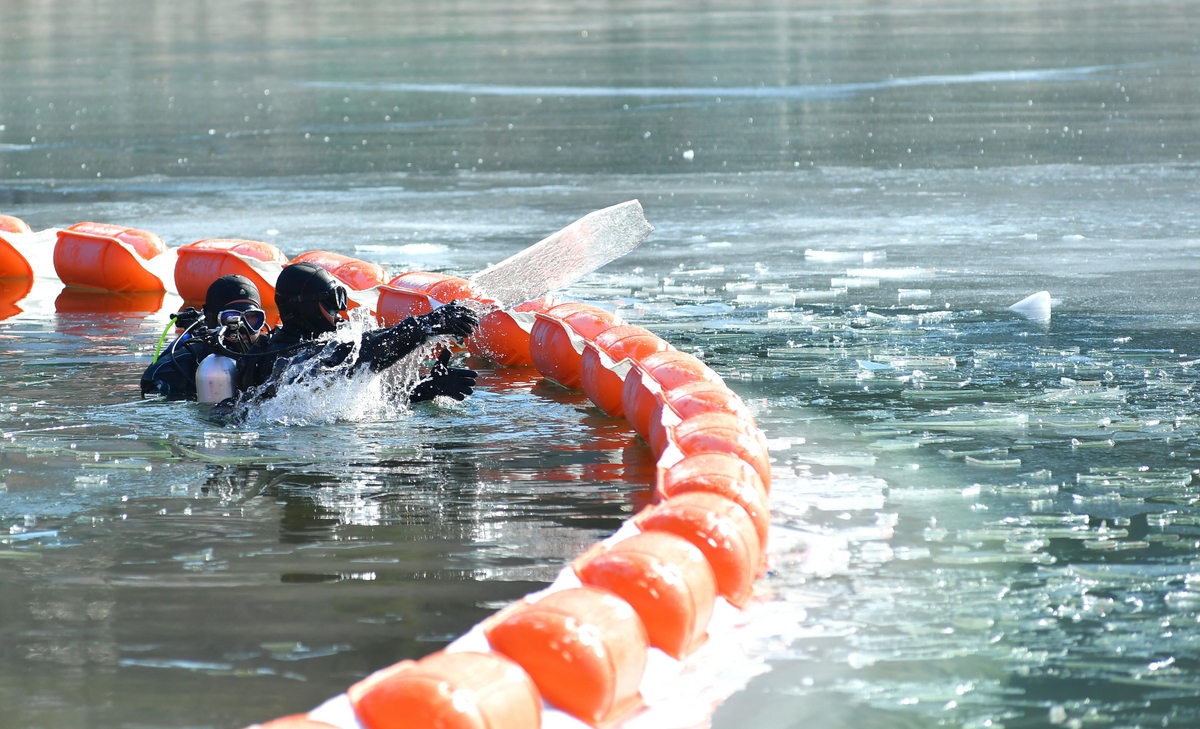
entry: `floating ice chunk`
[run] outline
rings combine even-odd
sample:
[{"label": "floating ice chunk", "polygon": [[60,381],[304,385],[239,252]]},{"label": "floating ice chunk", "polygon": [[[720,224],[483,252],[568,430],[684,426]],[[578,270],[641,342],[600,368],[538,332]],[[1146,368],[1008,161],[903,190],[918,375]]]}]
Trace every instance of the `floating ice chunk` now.
[{"label": "floating ice chunk", "polygon": [[445,252],[449,249],[444,245],[428,243],[413,243],[415,244],[393,245],[361,244],[355,245],[355,251],[359,253],[396,253],[415,256],[440,254]]},{"label": "floating ice chunk", "polygon": [[921,421],[921,427],[932,430],[942,430],[959,431],[982,430],[1013,428],[1025,428],[1029,422],[1029,417],[1027,413],[1016,413],[989,418],[954,420],[937,420]]},{"label": "floating ice chunk", "polygon": [[772,303],[770,295],[742,294],[738,294],[735,301],[740,304],[754,305],[757,304],[768,304]]},{"label": "floating ice chunk", "polygon": [[1052,300],[1048,291],[1040,291],[1025,298],[1009,307],[1009,310],[1035,320],[1049,320],[1051,316]]},{"label": "floating ice chunk", "polygon": [[871,288],[878,288],[880,283],[878,279],[868,278],[847,278],[837,277],[830,280],[830,285],[831,289],[841,288],[846,289]]},{"label": "floating ice chunk", "polygon": [[853,252],[829,251],[806,249],[805,254],[805,259],[827,262],[847,262],[851,261],[867,263],[886,260],[886,251]]},{"label": "floating ice chunk", "polygon": [[902,268],[873,268],[847,269],[846,273],[847,277],[862,278],[893,279],[921,279],[932,278],[935,272],[934,268],[910,267]]},{"label": "floating ice chunk", "polygon": [[876,464],[876,455],[810,455],[798,454],[793,456],[793,460],[798,463],[808,464],[829,467],[846,467],[867,468]]},{"label": "floating ice chunk", "polygon": [[1022,239],[1027,240],[1038,240],[1038,234],[1034,233],[1027,233],[1020,236],[1018,236]]},{"label": "floating ice chunk", "polygon": [[826,301],[835,299],[845,293],[846,289],[842,288],[832,288],[828,290],[801,290],[794,293],[794,301],[799,302],[803,301],[807,302]]},{"label": "floating ice chunk", "polygon": [[688,149],[683,151],[682,156],[684,160],[690,161],[694,159],[695,153],[693,149]]},{"label": "floating ice chunk", "polygon": [[1072,241],[1083,240],[1084,236],[1077,234],[1070,234],[1062,236],[1062,240],[1067,241]]},{"label": "floating ice chunk", "polygon": [[927,289],[898,289],[898,301],[923,300],[931,298],[931,290]]},{"label": "floating ice chunk", "polygon": [[1020,467],[1022,462],[1019,458],[1015,459],[983,459],[974,457],[969,455],[964,457],[964,460],[967,465],[971,465],[979,467],[998,468],[1013,468]]}]

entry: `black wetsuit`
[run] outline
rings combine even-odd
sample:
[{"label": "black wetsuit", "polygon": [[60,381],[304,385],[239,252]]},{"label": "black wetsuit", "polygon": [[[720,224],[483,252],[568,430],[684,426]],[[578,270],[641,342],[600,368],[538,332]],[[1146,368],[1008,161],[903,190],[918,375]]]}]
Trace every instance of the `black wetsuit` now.
[{"label": "black wetsuit", "polygon": [[[341,366],[355,351],[356,343],[323,341],[283,324],[268,337],[260,338],[242,357],[236,357],[238,377],[235,387],[242,396],[252,391],[254,400],[272,397],[281,385],[301,379],[313,370],[293,367],[317,358],[316,367],[326,371]],[[160,394],[172,399],[196,399],[195,373],[199,362],[215,351],[206,338],[207,330],[200,329],[196,335],[186,334],[173,342],[143,374],[141,384],[142,394]],[[383,371],[414,352],[439,333],[423,317],[410,317],[394,326],[361,334],[356,361],[345,373],[351,376],[365,367],[372,372]],[[443,357],[440,368],[435,364],[432,377],[422,380],[409,396],[412,402],[420,402],[441,394],[461,400],[474,384],[474,373],[469,370],[448,368]]]},{"label": "black wetsuit", "polygon": [[[199,363],[215,351],[208,339],[208,331],[200,323],[196,328],[174,340],[143,373],[140,384],[142,395],[158,394],[170,399],[195,399],[197,395],[195,376]],[[235,385],[239,391],[256,385],[253,368],[238,365],[239,378]],[[257,348],[251,347],[252,352],[264,352],[267,346],[265,336]]]}]

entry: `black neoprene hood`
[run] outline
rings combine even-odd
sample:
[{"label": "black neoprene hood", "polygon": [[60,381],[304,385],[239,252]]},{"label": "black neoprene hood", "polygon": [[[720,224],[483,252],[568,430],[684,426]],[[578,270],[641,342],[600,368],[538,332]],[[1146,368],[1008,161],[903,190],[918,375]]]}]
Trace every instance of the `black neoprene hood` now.
[{"label": "black neoprene hood", "polygon": [[250,300],[256,308],[261,308],[261,298],[260,293],[254,283],[244,276],[233,274],[223,276],[215,280],[208,288],[203,309],[205,314],[206,325],[214,329],[217,325],[217,317],[220,311],[229,307],[230,302]]},{"label": "black neoprene hood", "polygon": [[316,334],[333,331],[337,327],[328,321],[321,312],[319,302],[326,293],[334,291],[340,285],[336,279],[324,269],[311,263],[303,262],[285,266],[276,281],[275,300],[283,325],[305,334]]}]

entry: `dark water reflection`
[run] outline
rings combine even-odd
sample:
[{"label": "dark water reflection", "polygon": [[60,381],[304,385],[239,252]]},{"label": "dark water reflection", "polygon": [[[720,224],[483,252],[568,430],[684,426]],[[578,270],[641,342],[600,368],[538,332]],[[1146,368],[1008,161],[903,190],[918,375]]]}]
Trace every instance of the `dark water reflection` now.
[{"label": "dark water reflection", "polygon": [[[0,683],[12,726],[193,725],[198,717],[214,725],[239,725],[257,716],[287,713],[339,692],[367,669],[433,651],[491,612],[539,585],[597,538],[612,532],[638,503],[645,503],[649,451],[624,434],[605,434],[612,425],[549,418],[545,404],[532,403],[543,413],[540,426],[507,429],[485,413],[420,417],[400,441],[386,422],[324,437],[310,429],[257,433],[220,432],[146,438],[97,456],[99,468],[80,471],[75,452],[120,442],[98,431],[139,429],[112,425],[64,445],[65,456],[44,440],[42,449],[18,433],[1,454],[9,496],[32,514],[39,508],[50,514],[22,519],[4,555],[3,628],[6,655]],[[304,441],[314,460],[272,448],[274,439]],[[514,386],[512,375],[485,377],[492,393]],[[58,504],[53,482],[64,476],[75,481]],[[198,451],[226,453],[206,468]],[[90,498],[101,504],[78,513]]]}]

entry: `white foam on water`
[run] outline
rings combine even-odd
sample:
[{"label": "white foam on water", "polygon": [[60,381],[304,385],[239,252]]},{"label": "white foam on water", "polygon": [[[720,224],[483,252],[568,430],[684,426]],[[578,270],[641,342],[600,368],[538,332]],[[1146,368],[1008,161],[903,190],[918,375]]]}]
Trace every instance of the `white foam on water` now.
[{"label": "white foam on water", "polygon": [[361,307],[351,311],[351,321],[326,339],[328,348],[345,343],[354,343],[354,350],[343,362],[333,367],[323,367],[320,355],[292,364],[281,375],[281,384],[272,398],[250,402],[244,406],[241,416],[249,424],[311,425],[391,419],[402,416],[408,412],[408,395],[420,377],[420,366],[438,342],[432,341],[384,372],[374,374],[364,367],[356,373],[362,334],[375,328],[373,321]]}]

